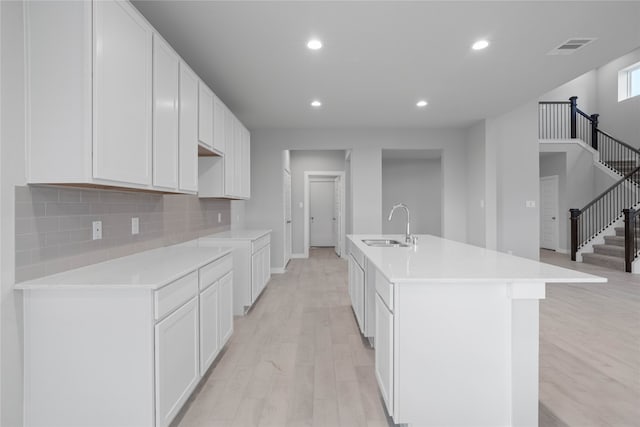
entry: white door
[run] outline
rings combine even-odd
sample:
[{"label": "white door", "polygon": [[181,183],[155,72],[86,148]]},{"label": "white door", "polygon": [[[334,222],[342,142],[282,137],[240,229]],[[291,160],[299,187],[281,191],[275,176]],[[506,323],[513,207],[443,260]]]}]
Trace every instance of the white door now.
[{"label": "white door", "polygon": [[93,130],[94,134],[93,147],[93,174],[96,178],[143,185],[151,184],[152,120],[152,29],[129,3],[116,1],[100,1],[94,3],[94,26],[95,30],[94,51],[94,101]]},{"label": "white door", "polygon": [[288,171],[284,170],[283,173],[284,199],[284,216],[285,220],[284,231],[284,243],[285,253],[284,266],[286,267],[291,258],[292,219],[291,210],[291,176]]},{"label": "white door", "polygon": [[540,246],[547,249],[558,250],[559,228],[559,218],[558,207],[559,201],[558,176],[557,176],[544,177],[540,179],[540,217],[541,221],[540,232]]},{"label": "white door", "polygon": [[341,181],[340,177],[336,177],[334,181],[334,198],[333,225],[333,230],[335,246],[334,248],[337,255],[341,256],[342,251],[341,242]]},{"label": "white door", "polygon": [[179,68],[180,64],[179,57],[173,51],[160,37],[154,36],[153,99],[153,186],[174,190],[178,188],[178,119]]},{"label": "white door", "polygon": [[309,208],[310,216],[309,220],[310,228],[309,234],[310,238],[310,246],[325,247],[335,247],[333,227],[334,197],[334,185],[333,180],[311,180],[309,183]]}]

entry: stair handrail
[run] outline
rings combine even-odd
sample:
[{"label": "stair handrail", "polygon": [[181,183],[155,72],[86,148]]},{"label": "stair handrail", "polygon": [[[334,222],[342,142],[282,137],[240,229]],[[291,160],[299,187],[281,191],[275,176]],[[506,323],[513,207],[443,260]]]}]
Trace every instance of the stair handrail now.
[{"label": "stair handrail", "polygon": [[640,154],[640,149],[634,147],[614,137],[610,134],[606,132],[599,129],[598,128],[598,133],[603,135],[613,140],[619,144],[630,150],[636,152],[639,156]]},{"label": "stair handrail", "polygon": [[625,271],[631,274],[633,261],[638,257],[640,233],[638,233],[638,227],[640,227],[640,210],[637,210],[632,207],[623,210],[624,215],[625,227],[624,233],[625,239]]},{"label": "stair handrail", "polygon": [[[584,245],[595,237],[608,226],[612,224],[623,215],[623,209],[631,208],[640,202],[640,194],[637,183],[640,182],[640,166],[638,166],[604,191],[581,209],[570,209],[571,235],[571,259],[575,262],[577,251]],[[601,214],[601,217],[592,218],[590,214],[588,219],[586,217],[592,210],[596,210],[596,213]],[[624,192],[623,185],[628,186],[628,191]],[[603,201],[608,201],[609,203],[605,205]]]}]

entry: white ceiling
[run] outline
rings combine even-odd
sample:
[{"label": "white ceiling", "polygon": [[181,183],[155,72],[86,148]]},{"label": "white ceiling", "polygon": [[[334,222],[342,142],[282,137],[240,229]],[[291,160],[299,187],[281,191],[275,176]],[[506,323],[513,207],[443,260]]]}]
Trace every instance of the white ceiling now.
[{"label": "white ceiling", "polygon": [[[583,73],[606,63],[640,46],[640,2],[588,1],[541,2],[383,1],[205,1],[140,0],[132,2],[251,130],[261,128],[426,127],[459,127],[508,111]],[[572,55],[548,56],[547,52],[572,37],[598,37],[596,41]],[[484,51],[471,51],[470,45],[479,38],[487,38],[492,45]],[[321,38],[325,46],[319,51],[307,50],[306,41],[313,36]],[[308,106],[313,98],[321,99],[324,105],[318,110]],[[430,102],[426,108],[418,109],[414,104],[422,97]]]}]

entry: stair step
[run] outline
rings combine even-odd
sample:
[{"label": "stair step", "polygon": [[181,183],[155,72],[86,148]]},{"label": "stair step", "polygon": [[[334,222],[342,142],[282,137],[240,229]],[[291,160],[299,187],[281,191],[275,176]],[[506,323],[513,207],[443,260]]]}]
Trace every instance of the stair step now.
[{"label": "stair step", "polygon": [[583,262],[620,271],[625,271],[625,259],[618,257],[593,253],[583,253],[582,258]]},{"label": "stair step", "polygon": [[604,236],[605,244],[610,245],[620,246],[624,248],[625,242],[624,236],[615,235],[615,236]]},{"label": "stair step", "polygon": [[599,254],[624,258],[625,252],[624,246],[611,245],[605,244],[593,244],[594,253]]},{"label": "stair step", "polygon": [[[616,235],[617,236],[624,236],[625,229],[624,226],[622,227],[615,227]],[[640,236],[640,225],[639,223],[636,227],[636,235],[639,236]]]}]

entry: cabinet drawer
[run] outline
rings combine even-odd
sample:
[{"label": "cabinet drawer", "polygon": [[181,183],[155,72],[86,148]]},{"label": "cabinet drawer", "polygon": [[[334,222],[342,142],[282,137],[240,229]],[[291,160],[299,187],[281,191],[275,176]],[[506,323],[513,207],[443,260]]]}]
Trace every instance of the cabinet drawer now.
[{"label": "cabinet drawer", "polygon": [[233,257],[229,254],[211,263],[204,266],[200,269],[199,282],[199,286],[201,291],[205,289],[233,269]]},{"label": "cabinet drawer", "polygon": [[159,320],[186,302],[193,297],[197,295],[198,289],[198,272],[195,271],[187,275],[156,291],[154,295],[155,309],[155,319]]},{"label": "cabinet drawer", "polygon": [[386,306],[392,311],[394,310],[393,302],[393,284],[387,281],[385,277],[376,269],[375,279],[375,283],[376,291]]},{"label": "cabinet drawer", "polygon": [[254,253],[260,249],[261,248],[269,244],[270,242],[270,234],[268,234],[252,242],[252,253]]}]

